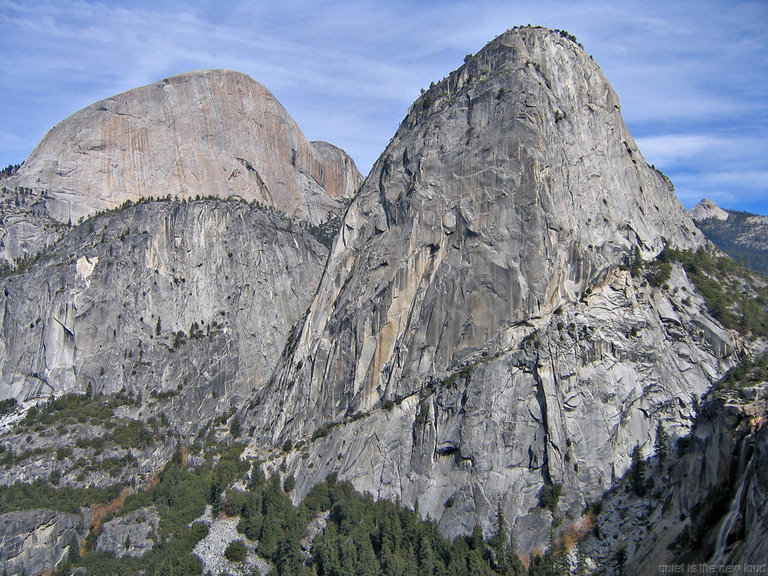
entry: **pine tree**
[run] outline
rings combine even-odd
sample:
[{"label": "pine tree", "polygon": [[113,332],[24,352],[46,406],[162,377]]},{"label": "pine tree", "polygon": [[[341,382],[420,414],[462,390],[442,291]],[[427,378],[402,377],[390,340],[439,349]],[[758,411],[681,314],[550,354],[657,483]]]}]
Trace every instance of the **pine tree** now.
[{"label": "pine tree", "polygon": [[242,426],[238,417],[234,416],[230,425],[230,432],[233,438],[237,438],[241,435],[242,431]]},{"label": "pine tree", "polygon": [[630,258],[630,271],[631,275],[635,277],[639,277],[642,271],[643,265],[643,261],[641,253],[639,247],[635,244],[632,254]]},{"label": "pine tree", "polygon": [[490,574],[490,569],[488,561],[486,558],[486,545],[480,525],[475,525],[472,533],[468,540],[470,550],[467,557],[467,564],[470,575],[485,575]]},{"label": "pine tree", "polygon": [[626,548],[622,547],[617,551],[615,558],[617,567],[617,572],[619,576],[624,576],[625,572],[625,568],[627,556]]},{"label": "pine tree", "polygon": [[496,522],[496,531],[490,542],[491,545],[497,553],[497,554],[502,552],[506,549],[509,538],[506,522],[503,512],[501,502],[497,503]]},{"label": "pine tree", "polygon": [[525,573],[525,569],[520,559],[510,545],[510,539],[506,521],[500,501],[497,506],[496,521],[496,532],[489,542],[494,556],[494,570],[499,574],[505,576],[521,576]]},{"label": "pine tree", "polygon": [[638,443],[633,449],[631,457],[632,461],[630,471],[630,485],[635,494],[642,497],[646,492],[645,481],[645,463],[642,451]]},{"label": "pine tree", "polygon": [[660,468],[663,467],[667,457],[667,452],[668,436],[665,430],[662,422],[659,422],[657,426],[655,444],[655,451],[658,458]]},{"label": "pine tree", "polygon": [[422,537],[419,544],[418,560],[419,564],[418,576],[439,576],[442,572],[437,559],[428,538]]}]

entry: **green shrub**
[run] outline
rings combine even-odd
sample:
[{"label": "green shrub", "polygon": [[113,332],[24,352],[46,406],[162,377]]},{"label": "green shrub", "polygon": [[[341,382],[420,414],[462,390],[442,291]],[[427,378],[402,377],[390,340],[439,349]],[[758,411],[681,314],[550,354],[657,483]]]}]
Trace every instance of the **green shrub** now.
[{"label": "green shrub", "polygon": [[89,438],[84,437],[78,438],[75,442],[76,446],[80,448],[86,449],[91,448],[97,453],[99,453],[103,450],[106,440],[104,436],[95,436],[97,437]]},{"label": "green shrub", "polygon": [[72,455],[72,449],[69,447],[59,447],[56,451],[56,459],[60,461]]},{"label": "green shrub", "polygon": [[233,438],[236,438],[240,436],[242,432],[242,426],[238,417],[236,415],[232,421],[230,425],[230,432]]},{"label": "green shrub", "polygon": [[0,401],[0,416],[8,415],[14,413],[19,407],[19,405],[15,398],[10,398]]},{"label": "green shrub", "polygon": [[757,337],[768,336],[768,286],[764,277],[759,281],[754,280],[755,273],[728,257],[714,256],[702,247],[695,251],[665,249],[656,260],[660,262],[677,261],[681,263],[687,274],[703,297],[710,314],[727,328],[737,330],[743,334]]},{"label": "green shrub", "polygon": [[768,380],[768,354],[764,354],[754,359],[745,355],[737,366],[730,369],[716,385],[717,389],[737,390],[755,383],[762,382]]},{"label": "green shrub", "polygon": [[655,262],[647,266],[647,270],[645,276],[651,286],[658,288],[664,285],[669,279],[671,275],[672,265],[668,262],[663,262],[657,263]]},{"label": "green shrub", "polygon": [[554,513],[557,507],[562,489],[562,484],[545,484],[541,489],[539,496],[539,506],[549,510]]},{"label": "green shrub", "polygon": [[246,559],[247,553],[247,548],[242,540],[235,540],[230,543],[227,547],[225,551],[225,557],[231,562],[237,563],[242,562]]},{"label": "green shrub", "polygon": [[43,406],[30,409],[18,426],[25,427],[33,427],[37,426],[50,427],[61,427],[72,424],[81,423],[87,423],[101,425],[107,425],[113,422],[114,414],[114,409],[118,406],[133,404],[134,400],[125,394],[105,395],[98,394],[94,395],[70,393],[52,400]]},{"label": "green shrub", "polygon": [[30,484],[17,482],[9,486],[0,486],[0,514],[13,511],[28,510],[39,508],[47,508],[64,512],[80,513],[80,507],[98,503],[107,503],[118,495],[123,486],[115,485],[105,488],[90,487],[86,489],[66,487],[53,488],[40,478]]},{"label": "green shrub", "polygon": [[312,433],[311,440],[314,441],[319,438],[326,437],[330,432],[330,428],[324,425],[318,428]]},{"label": "green shrub", "polygon": [[120,447],[125,449],[134,448],[143,448],[151,445],[154,439],[152,434],[140,421],[129,420],[115,427],[112,433],[112,438]]},{"label": "green shrub", "polygon": [[594,500],[587,504],[585,509],[585,513],[591,513],[598,517],[601,513],[603,508],[603,500]]}]

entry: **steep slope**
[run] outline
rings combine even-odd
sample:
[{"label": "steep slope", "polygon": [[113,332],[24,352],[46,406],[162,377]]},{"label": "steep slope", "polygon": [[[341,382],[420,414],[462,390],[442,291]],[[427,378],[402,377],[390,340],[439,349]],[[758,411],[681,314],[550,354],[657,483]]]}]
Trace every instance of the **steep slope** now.
[{"label": "steep slope", "polygon": [[[85,535],[100,532],[98,514],[77,524],[77,537],[69,524],[47,536],[63,502],[70,508],[113,505],[119,490],[149,490],[156,484],[159,471],[184,447],[184,461],[198,466],[203,458],[186,453],[192,439],[228,439],[245,432],[231,414],[266,383],[294,324],[304,315],[318,284],[329,251],[324,243],[361,179],[352,160],[340,149],[323,142],[309,142],[271,94],[248,76],[228,71],[208,71],[179,76],[105,100],[75,114],[54,128],[22,166],[4,172],[0,197],[0,497],[10,528],[0,544],[0,554],[12,572],[39,573],[76,556]],[[155,544],[142,532],[118,537],[121,546],[145,550]]]},{"label": "steep slope", "polygon": [[67,225],[50,217],[43,196],[30,189],[21,187],[11,190],[3,186],[0,190],[0,270],[9,269],[20,262],[53,245],[68,231]]},{"label": "steep slope", "polygon": [[738,260],[753,269],[764,274],[768,273],[768,216],[764,216],[738,211],[722,209],[710,200],[704,199],[689,212],[699,228],[715,245],[733,258]]},{"label": "steep slope", "polygon": [[449,534],[470,531],[477,520],[487,526],[500,503],[527,551],[548,541],[549,513],[535,508],[541,486],[564,483],[564,508],[577,509],[626,468],[633,445],[650,443],[658,419],[686,428],[692,395],[702,393],[729,365],[733,339],[709,318],[680,268],[673,277],[674,293],[663,293],[617,269],[638,254],[647,261],[668,245],[691,248],[705,241],[673,194],[669,180],[645,163],[621,118],[618,99],[593,60],[570,38],[545,29],[527,27],[506,32],[416,101],[349,208],[313,304],[272,385],[258,395],[259,405],[249,416],[260,441],[279,445],[286,439],[315,441],[284,459],[303,490],[332,471],[377,495],[416,504]]},{"label": "steep slope", "polygon": [[291,328],[307,308],[319,281],[327,252],[309,233],[278,215],[235,201],[147,202],[93,218],[74,228],[53,248],[23,270],[0,280],[0,399],[32,400],[72,392],[115,393],[122,390],[134,395],[164,395],[174,399],[170,406],[160,406],[180,432],[190,433],[264,384],[276,363]]},{"label": "steep slope", "polygon": [[616,562],[620,549],[624,552],[626,564],[636,574],[658,574],[661,566],[686,564],[693,565],[754,566],[764,561],[768,552],[768,542],[765,537],[768,518],[766,503],[768,477],[765,473],[768,444],[768,411],[765,375],[766,358],[762,358],[752,371],[741,366],[702,399],[697,419],[690,435],[666,446],[651,459],[640,465],[635,481],[629,478],[607,494],[594,521],[595,529],[583,545],[582,552],[606,572],[618,574]]},{"label": "steep slope", "polygon": [[327,147],[312,145],[269,90],[244,74],[220,69],[183,74],[97,102],[62,121],[47,134],[20,169],[5,184],[10,189],[20,186],[47,192],[51,196],[44,201],[51,216],[61,222],[76,222],[79,218],[142,197],[174,197],[190,199],[197,196],[238,197],[267,204],[288,215],[316,224],[341,207],[336,199],[354,192],[361,178],[351,159],[344,152],[328,153]]}]

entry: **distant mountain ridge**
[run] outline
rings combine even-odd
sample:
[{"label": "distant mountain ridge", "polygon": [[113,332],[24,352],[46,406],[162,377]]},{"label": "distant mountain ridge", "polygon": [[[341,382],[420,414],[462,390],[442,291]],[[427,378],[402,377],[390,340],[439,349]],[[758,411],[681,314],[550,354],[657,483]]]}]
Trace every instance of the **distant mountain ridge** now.
[{"label": "distant mountain ridge", "polygon": [[704,199],[690,210],[691,216],[700,230],[719,248],[729,255],[752,269],[768,275],[768,216],[759,215],[746,212],[719,208],[712,200]]}]

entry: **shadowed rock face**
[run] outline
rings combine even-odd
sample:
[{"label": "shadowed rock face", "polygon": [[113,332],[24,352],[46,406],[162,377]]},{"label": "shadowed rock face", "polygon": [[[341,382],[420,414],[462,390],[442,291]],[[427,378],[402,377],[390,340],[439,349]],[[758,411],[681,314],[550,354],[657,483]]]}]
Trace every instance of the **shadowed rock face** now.
[{"label": "shadowed rock face", "polygon": [[661,460],[658,454],[647,462],[644,479],[646,490],[639,493],[625,482],[621,483],[603,499],[598,530],[590,534],[581,547],[582,553],[600,566],[611,566],[619,549],[623,548],[627,556],[627,564],[637,574],[659,574],[659,566],[683,562],[691,564],[760,565],[768,556],[768,540],[764,537],[768,520],[768,502],[765,497],[768,487],[768,430],[766,426],[766,383],[752,381],[748,385],[711,391],[703,398],[697,421],[690,434]]},{"label": "shadowed rock face", "polygon": [[[700,394],[722,370],[721,359],[732,351],[731,338],[708,319],[699,304],[676,313],[679,306],[616,269],[637,249],[649,260],[666,246],[697,247],[705,241],[675,197],[669,180],[645,163],[621,118],[618,99],[595,62],[573,41],[545,29],[525,28],[502,35],[416,101],[350,207],[297,344],[255,412],[253,422],[270,422],[260,438],[274,443],[311,434],[322,425],[335,424],[305,463],[290,457],[289,470],[308,485],[334,470],[375,495],[416,503],[449,533],[469,532],[476,521],[488,522],[500,501],[529,549],[547,539],[546,513],[527,517],[544,482],[564,483],[564,500],[576,507],[625,469],[635,443],[646,444],[659,418],[687,427],[691,394]],[[712,338],[686,337],[687,328],[702,323]],[[682,273],[674,281],[680,290],[693,290]],[[631,344],[643,330],[642,344]]]},{"label": "shadowed rock face", "polygon": [[236,398],[241,400],[263,384],[274,369],[291,327],[307,309],[321,276],[328,251],[307,232],[279,216],[238,202],[204,201],[185,202],[149,202],[91,219],[73,229],[50,251],[24,271],[0,280],[0,399],[14,397],[21,401],[73,392],[114,393],[122,389],[138,393],[179,393],[173,406],[165,409],[179,428],[193,431]]},{"label": "shadowed rock face", "polygon": [[232,71],[212,70],[184,74],[114,96],[83,109],[56,125],[44,138],[7,186],[22,186],[48,191],[47,212],[63,223],[143,197],[237,196],[270,205],[290,216],[316,224],[340,208],[338,198],[351,196],[361,179],[351,159],[337,148],[311,145],[291,117],[268,90],[246,75]]},{"label": "shadowed rock face", "polygon": [[87,531],[87,525],[82,516],[43,509],[28,511],[7,513],[0,516],[0,565],[6,574],[41,574],[52,569],[69,553],[72,546],[79,546],[80,540],[84,538]]}]

